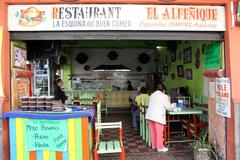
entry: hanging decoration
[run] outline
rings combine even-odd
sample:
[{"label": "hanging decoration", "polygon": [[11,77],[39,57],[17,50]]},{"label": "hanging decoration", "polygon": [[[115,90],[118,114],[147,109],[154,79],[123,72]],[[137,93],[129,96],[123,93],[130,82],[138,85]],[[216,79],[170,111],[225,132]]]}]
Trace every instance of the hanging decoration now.
[{"label": "hanging decoration", "polygon": [[146,53],[142,53],[138,56],[138,60],[143,64],[147,64],[149,61],[151,57],[147,54]]},{"label": "hanging decoration", "polygon": [[85,71],[89,71],[91,68],[89,65],[85,65],[84,68]]},{"label": "hanging decoration", "polygon": [[108,56],[109,59],[113,61],[117,59],[118,57],[118,55],[116,51],[110,51],[107,56]]},{"label": "hanging decoration", "polygon": [[195,67],[198,69],[200,66],[200,50],[198,47],[195,54],[196,59],[195,60]]},{"label": "hanging decoration", "polygon": [[175,78],[175,73],[172,73],[171,75],[171,79],[174,80]]},{"label": "hanging decoration", "polygon": [[142,71],[142,67],[138,66],[137,65],[136,70],[137,72],[141,72]]},{"label": "hanging decoration", "polygon": [[78,54],[75,59],[79,64],[83,64],[87,62],[88,58],[88,54],[87,56],[86,54],[82,52]]}]

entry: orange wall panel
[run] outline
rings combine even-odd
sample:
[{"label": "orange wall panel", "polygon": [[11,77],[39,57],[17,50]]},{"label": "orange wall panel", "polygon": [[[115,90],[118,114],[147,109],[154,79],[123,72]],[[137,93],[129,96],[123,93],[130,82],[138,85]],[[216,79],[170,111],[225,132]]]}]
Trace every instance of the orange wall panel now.
[{"label": "orange wall panel", "polygon": [[[225,42],[226,66],[227,76],[231,78],[231,82],[232,96],[233,100],[240,100],[240,81],[239,72],[240,65],[239,61],[240,57],[240,45],[238,44],[240,41],[240,27],[232,27],[231,24],[230,0],[203,0],[199,1],[193,0],[177,0],[173,2],[162,2],[158,0],[81,0],[73,3],[113,3],[144,4],[171,4],[204,5],[226,5],[226,14],[227,30],[225,33]],[[66,2],[62,2],[59,0],[0,0],[0,8],[1,12],[0,17],[0,23],[4,28],[4,32],[3,36],[4,40],[3,45],[3,52],[1,65],[4,67],[3,76],[4,77],[3,82],[4,92],[7,97],[4,102],[3,107],[3,112],[6,112],[10,110],[10,48],[10,38],[9,33],[7,30],[7,7],[6,3],[11,4],[33,4],[40,3],[38,4],[57,3],[68,3]],[[227,119],[227,159],[235,159],[234,142],[234,117]],[[3,148],[9,148],[8,125],[8,123],[5,119],[3,122]],[[4,160],[9,160],[9,150],[4,150],[3,157]],[[234,112],[233,107],[231,107],[233,112]]]}]

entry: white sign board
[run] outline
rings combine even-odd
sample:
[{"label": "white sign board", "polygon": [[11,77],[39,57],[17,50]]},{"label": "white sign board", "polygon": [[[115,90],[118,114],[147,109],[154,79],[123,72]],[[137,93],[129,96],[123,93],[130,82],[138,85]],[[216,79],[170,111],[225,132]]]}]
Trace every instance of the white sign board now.
[{"label": "white sign board", "polygon": [[229,78],[217,78],[216,81],[216,110],[217,114],[221,115],[222,116],[230,118],[231,116],[231,110],[230,91],[230,82]]},{"label": "white sign board", "polygon": [[70,4],[66,5],[8,5],[8,31],[51,31],[94,30],[98,31],[101,30],[134,30],[171,31],[225,31],[225,8],[222,6],[202,6],[180,5],[128,5],[106,4]]}]

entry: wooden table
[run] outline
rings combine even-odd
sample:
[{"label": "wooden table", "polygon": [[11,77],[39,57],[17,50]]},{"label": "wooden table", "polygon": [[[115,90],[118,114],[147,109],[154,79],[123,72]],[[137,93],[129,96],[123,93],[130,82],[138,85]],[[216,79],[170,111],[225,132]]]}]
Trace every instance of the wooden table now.
[{"label": "wooden table", "polygon": [[[183,115],[193,115],[194,129],[195,134],[197,130],[195,123],[196,125],[197,121],[197,115],[199,114],[203,114],[203,112],[199,110],[193,109],[186,109],[180,112],[172,112],[174,111],[167,112],[167,137],[166,144],[177,142],[188,142],[193,141],[193,140],[182,140],[174,141],[170,141],[170,125],[171,121],[170,117],[173,116],[180,115],[178,116]],[[194,134],[194,142],[196,140],[196,136]]]}]

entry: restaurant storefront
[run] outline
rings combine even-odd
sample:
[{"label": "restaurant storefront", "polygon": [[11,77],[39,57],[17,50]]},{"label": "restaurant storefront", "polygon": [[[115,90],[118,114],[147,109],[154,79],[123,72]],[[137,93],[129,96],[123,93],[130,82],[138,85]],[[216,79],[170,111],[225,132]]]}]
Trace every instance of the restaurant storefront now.
[{"label": "restaurant storefront", "polygon": [[[240,41],[240,31],[239,27],[235,26],[235,21],[237,1],[234,1],[234,12],[231,7],[232,3],[227,0],[211,1],[209,0],[198,2],[192,0],[160,1],[129,0],[117,1],[108,0],[104,1],[89,1],[87,0],[70,2],[57,0],[53,1],[45,0],[25,0],[20,2],[13,0],[2,0],[0,4],[1,13],[0,18],[0,24],[3,28],[3,33],[1,53],[1,73],[3,90],[2,97],[3,101],[2,108],[2,114],[11,111],[13,104],[12,100],[11,57],[11,40],[90,40],[116,40],[120,39],[129,40],[196,40],[223,41],[225,50],[225,67],[212,70],[211,69],[204,71],[206,77],[210,77],[208,87],[210,92],[216,77],[228,77],[231,81],[231,101],[230,114],[227,114],[228,118],[214,114],[210,119],[210,127],[209,134],[211,138],[210,140],[218,146],[220,157],[231,160],[235,159],[239,156],[238,143],[236,140],[239,136],[239,132],[237,127],[239,122],[235,120],[240,116],[234,113],[239,113],[240,93],[239,95],[240,86],[239,69],[240,65],[238,60],[239,56],[240,46],[236,43]],[[2,136],[3,142],[3,159],[10,159],[9,145],[9,139],[11,139],[9,132],[9,124],[7,119],[4,119]],[[215,98],[213,100],[209,93],[209,110],[216,112]],[[31,15],[30,11],[36,11],[42,16],[36,18],[30,17],[23,17]],[[130,14],[131,9],[134,12],[140,12],[137,14]],[[186,5],[191,5],[195,7],[189,9]],[[216,123],[221,124],[216,127],[213,127]],[[210,23],[199,23],[205,21]],[[48,22],[50,16],[52,19]]]}]

